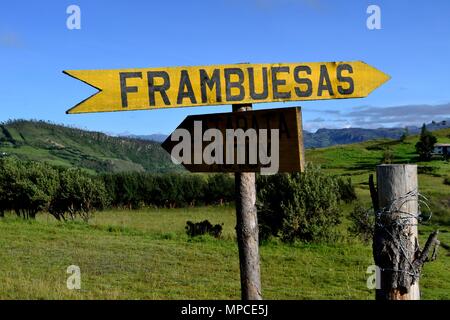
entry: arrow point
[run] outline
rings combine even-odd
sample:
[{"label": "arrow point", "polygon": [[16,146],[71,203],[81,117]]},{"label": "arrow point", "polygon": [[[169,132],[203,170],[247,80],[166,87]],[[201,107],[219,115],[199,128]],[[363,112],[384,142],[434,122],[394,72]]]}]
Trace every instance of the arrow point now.
[{"label": "arrow point", "polygon": [[360,62],[365,66],[361,69],[365,74],[367,86],[366,87],[366,93],[367,95],[391,79],[391,76],[376,68],[362,61]]}]

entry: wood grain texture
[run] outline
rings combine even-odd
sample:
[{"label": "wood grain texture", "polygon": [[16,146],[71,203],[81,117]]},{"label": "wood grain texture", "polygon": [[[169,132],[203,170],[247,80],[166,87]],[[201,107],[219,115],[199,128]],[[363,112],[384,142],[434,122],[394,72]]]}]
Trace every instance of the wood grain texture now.
[{"label": "wood grain texture", "polygon": [[[259,235],[257,214],[256,201],[256,180],[255,173],[249,172],[242,172],[240,173],[235,173],[236,203],[236,213],[237,221],[236,228],[239,251],[241,287],[241,294],[242,300],[262,300],[260,270],[259,243]],[[251,110],[251,105],[233,105],[233,111],[237,113],[245,113]]]},{"label": "wood grain texture", "polygon": [[[381,288],[376,290],[376,298],[380,300],[420,300],[419,278],[413,274],[419,271],[414,268],[414,261],[419,253],[418,240],[417,220],[415,216],[419,215],[417,165],[381,165],[376,167],[377,178],[379,208],[385,212],[377,222],[381,225],[376,225],[373,246],[375,264],[381,269]],[[404,198],[409,192],[410,196]]]},{"label": "wood grain texture", "polygon": [[[302,116],[300,107],[291,107],[293,108],[273,109],[267,109],[255,111],[248,111],[244,113],[224,113],[201,115],[188,116],[176,129],[187,129],[193,138],[194,134],[194,121],[202,121],[203,132],[210,128],[219,129],[224,137],[226,129],[236,129],[240,128],[244,130],[249,128],[260,129],[279,129],[279,172],[303,172],[305,163],[302,124]],[[269,167],[266,165],[262,165],[258,159],[258,164],[248,164],[248,155],[245,164],[207,164],[203,163],[199,164],[193,164],[196,152],[193,141],[191,148],[191,157],[190,164],[182,163],[185,168],[192,172],[260,172],[262,167]],[[162,147],[170,154],[178,141],[172,141],[172,136],[170,136],[162,143]],[[224,142],[223,154],[225,159],[227,153],[225,144]],[[202,150],[211,142],[202,142]],[[237,155],[236,148],[237,141],[235,141],[235,163]],[[272,141],[269,134],[268,143]],[[246,146],[246,152],[250,149]]]}]

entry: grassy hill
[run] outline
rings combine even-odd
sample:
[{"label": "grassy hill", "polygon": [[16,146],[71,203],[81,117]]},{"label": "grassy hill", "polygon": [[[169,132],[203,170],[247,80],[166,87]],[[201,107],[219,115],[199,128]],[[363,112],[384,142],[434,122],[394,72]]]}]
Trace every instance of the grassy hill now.
[{"label": "grassy hill", "polygon": [[[323,169],[333,174],[350,177],[356,186],[358,195],[363,202],[370,202],[368,180],[369,174],[375,173],[375,167],[383,162],[384,154],[389,149],[393,157],[392,163],[405,163],[418,164],[419,180],[419,189],[422,194],[429,198],[434,215],[433,222],[450,226],[450,185],[445,184],[445,179],[450,177],[450,162],[446,161],[441,158],[435,158],[429,162],[420,162],[415,151],[415,145],[418,140],[418,136],[409,136],[403,141],[386,139],[369,141],[347,145],[341,145],[325,148],[307,150],[306,155],[306,160],[321,165]],[[440,143],[450,143],[450,129],[443,129],[432,132]]]},{"label": "grassy hill", "polygon": [[53,165],[64,166],[76,166],[94,172],[140,171],[157,172],[165,172],[182,170],[180,166],[173,165],[169,156],[161,147],[159,143],[123,137],[112,137],[105,134],[57,125],[42,121],[30,121],[18,120],[0,124],[0,154],[15,155],[22,159],[48,162]]},{"label": "grassy hill", "polygon": [[320,129],[313,133],[305,131],[304,134],[304,140],[305,148],[319,148],[337,145],[349,144],[378,139],[398,139],[406,131],[401,128],[383,128],[375,129],[353,128],[343,128],[341,129]]},{"label": "grassy hill", "polygon": [[[18,120],[0,124],[0,154],[15,155],[23,159],[49,162],[51,164],[63,166],[77,166],[93,172],[143,171],[164,173],[183,170],[181,166],[174,165],[170,160],[169,156],[161,147],[159,143],[147,140],[123,137],[113,137],[105,134],[57,125],[42,121],[30,121]],[[391,150],[394,163],[417,163],[418,159],[414,149],[419,136],[410,136],[404,141],[385,139],[381,139],[324,148],[308,149],[306,155],[306,160],[320,165],[330,173],[351,176],[354,182],[363,194],[368,192],[367,178],[369,174],[374,172],[376,165],[381,163],[386,150]],[[421,187],[427,191],[450,194],[450,186],[443,184],[444,179],[450,176],[450,163],[439,159],[424,163],[418,162],[421,182]],[[450,142],[450,129],[441,129],[434,132],[440,142]]]},{"label": "grassy hill", "polygon": [[[450,174],[450,164],[437,157],[429,162],[420,162],[415,150],[415,146],[419,137],[415,135],[407,137],[404,141],[388,139],[381,139],[346,145],[337,145],[332,147],[312,149],[308,150],[306,155],[307,160],[322,165],[323,168],[334,169],[338,171],[342,170],[348,174],[353,175],[358,172],[372,170],[374,166],[381,163],[386,150],[391,150],[393,156],[392,163],[417,163],[421,171],[435,174],[436,175]],[[450,143],[450,129],[444,129],[432,132],[437,138],[439,143]]]},{"label": "grassy hill", "polygon": [[[304,130],[304,143],[306,148],[321,148],[330,146],[364,142],[365,141],[381,139],[392,139],[397,140],[404,134],[408,132],[413,135],[419,134],[421,130],[421,127],[409,126],[405,132],[405,128],[379,128],[375,129],[357,128],[325,129],[327,128],[320,129],[313,133]],[[433,132],[439,130],[450,128],[450,119],[438,122],[434,121],[426,124],[427,129]]]}]

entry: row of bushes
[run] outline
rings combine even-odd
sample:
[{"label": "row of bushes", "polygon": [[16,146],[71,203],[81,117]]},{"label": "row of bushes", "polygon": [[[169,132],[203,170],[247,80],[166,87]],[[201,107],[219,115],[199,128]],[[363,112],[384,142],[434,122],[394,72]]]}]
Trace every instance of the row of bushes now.
[{"label": "row of bushes", "polygon": [[146,173],[128,172],[130,173],[117,173],[100,175],[105,185],[107,192],[111,198],[111,205],[115,207],[121,207],[133,209],[137,209],[144,206],[163,207],[180,207],[200,205],[209,205],[226,203],[234,200],[234,180],[233,176],[224,174],[204,175],[171,174],[157,175]]},{"label": "row of bushes", "polygon": [[145,173],[125,173],[105,174],[97,176],[90,175],[80,169],[70,168],[53,167],[43,162],[31,162],[21,161],[13,157],[0,158],[0,216],[3,216],[5,211],[14,211],[17,215],[26,219],[35,217],[38,212],[47,211],[60,221],[79,216],[85,220],[89,219],[91,212],[102,209],[108,206],[135,209],[145,206],[160,207],[179,207],[199,205],[221,204],[232,201],[234,196],[234,181],[232,176],[223,174],[209,175],[193,175],[179,174],[157,175]]},{"label": "row of bushes", "polygon": [[35,219],[37,212],[47,211],[60,221],[79,216],[87,220],[93,210],[101,209],[108,204],[108,197],[103,182],[89,176],[78,169],[69,169],[55,168],[45,163],[33,162],[23,162],[12,157],[0,158],[0,215],[3,216],[5,211],[14,211],[19,217]]},{"label": "row of bushes", "polygon": [[[336,238],[336,226],[340,223],[341,213],[338,206],[339,202],[353,202],[356,198],[355,190],[349,178],[334,177],[326,174],[318,166],[308,165],[305,173],[287,174],[279,174],[271,176],[257,176],[258,217],[260,226],[260,235],[263,240],[271,236],[279,237],[285,241],[293,241],[297,239],[305,241],[328,241]],[[221,174],[213,175],[181,175],[177,174],[163,175],[157,175],[138,173],[103,174],[102,177],[108,193],[112,198],[111,203],[114,207],[138,208],[142,206],[175,207],[215,204],[234,201],[234,180],[232,175]]]},{"label": "row of bushes", "polygon": [[[108,206],[135,209],[143,206],[164,207],[176,207],[217,204],[234,201],[234,175],[223,174],[207,175],[178,174],[156,175],[145,173],[117,173],[92,176],[79,169],[55,168],[45,163],[23,162],[12,157],[0,158],[0,216],[8,209],[25,218],[34,218],[38,212],[47,211],[59,220],[73,219],[78,216],[87,221],[93,211],[102,209]],[[333,241],[337,235],[335,227],[340,223],[341,215],[338,204],[342,201],[350,202],[356,199],[355,190],[350,180],[325,174],[319,167],[308,165],[304,173],[284,174],[257,177],[257,203],[261,238],[266,239],[271,236],[279,237],[285,241]]]}]

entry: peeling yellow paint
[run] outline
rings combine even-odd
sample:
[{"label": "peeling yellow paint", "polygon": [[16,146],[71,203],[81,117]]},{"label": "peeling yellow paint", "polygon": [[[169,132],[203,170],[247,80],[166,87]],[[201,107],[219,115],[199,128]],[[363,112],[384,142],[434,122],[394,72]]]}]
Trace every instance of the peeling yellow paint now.
[{"label": "peeling yellow paint", "polygon": [[270,64],[240,64],[209,66],[152,68],[115,70],[74,70],[63,72],[98,89],[97,93],[70,109],[67,113],[80,113],[137,110],[231,104],[334,99],[364,97],[389,79],[388,75],[361,61],[347,62],[284,63]]}]

